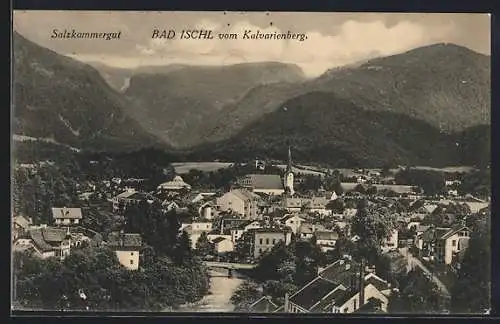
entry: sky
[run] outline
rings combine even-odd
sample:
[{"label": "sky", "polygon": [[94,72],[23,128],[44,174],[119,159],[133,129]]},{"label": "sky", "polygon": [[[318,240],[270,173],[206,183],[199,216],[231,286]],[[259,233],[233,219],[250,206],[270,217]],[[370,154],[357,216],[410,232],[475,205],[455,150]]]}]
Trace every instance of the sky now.
[{"label": "sky", "polygon": [[[15,11],[13,15],[13,29],[28,39],[42,46],[85,62],[95,61],[116,67],[131,68],[147,65],[189,64],[196,65],[213,65],[271,61],[298,64],[308,76],[316,76],[331,68],[362,61],[373,57],[397,54],[419,47],[436,43],[453,43],[490,56],[490,14],[418,13],[332,13],[266,12],[207,12],[71,11]],[[151,39],[154,28],[167,30],[174,29],[178,36],[182,29],[211,29],[215,35],[219,33],[237,33],[241,37],[235,40],[221,40],[216,37],[212,40]],[[61,31],[74,29],[81,32],[121,32],[120,40],[50,39],[53,29]],[[302,33],[307,34],[307,40],[255,40],[241,39],[245,30],[265,32]]]}]

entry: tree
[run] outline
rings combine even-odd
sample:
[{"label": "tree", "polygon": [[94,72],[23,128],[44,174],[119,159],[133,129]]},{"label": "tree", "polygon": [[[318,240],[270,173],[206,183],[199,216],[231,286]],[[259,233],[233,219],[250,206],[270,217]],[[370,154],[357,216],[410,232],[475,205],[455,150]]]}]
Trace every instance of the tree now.
[{"label": "tree", "polygon": [[440,291],[436,284],[430,279],[418,268],[415,270],[410,271],[401,283],[399,293],[393,294],[390,299],[388,309],[389,313],[429,314],[433,314],[440,313],[443,309],[443,299],[440,295]]},{"label": "tree", "polygon": [[469,243],[468,247],[461,262],[457,280],[452,289],[451,307],[453,312],[462,313],[484,313],[485,310],[491,308],[491,302],[490,298],[491,294],[491,231],[490,216],[487,215],[475,224]]},{"label": "tree", "polygon": [[209,240],[207,235],[206,232],[202,232],[196,243],[196,253],[201,256],[206,256],[212,253],[213,251],[213,247]]},{"label": "tree", "polygon": [[357,248],[357,258],[360,260],[365,260],[373,264],[381,253],[381,247],[383,243],[390,235],[392,230],[396,228],[396,216],[390,212],[388,208],[375,205],[368,205],[366,201],[361,201],[358,205],[358,209],[356,215],[352,218],[350,226],[352,234],[357,235],[361,238],[356,242]]},{"label": "tree", "polygon": [[290,295],[294,293],[298,288],[297,286],[291,283],[287,282],[273,280],[269,280],[263,283],[263,294],[271,297],[276,304],[281,305],[284,303],[284,297],[287,292]]},{"label": "tree", "polygon": [[233,294],[230,299],[230,300],[235,307],[235,311],[244,312],[249,310],[249,306],[256,301],[262,296],[262,292],[259,286],[252,282],[248,281],[244,281]]},{"label": "tree", "polygon": [[252,243],[253,238],[251,233],[247,231],[243,233],[241,237],[237,240],[235,249],[239,256],[245,258],[250,256],[251,255]]},{"label": "tree", "polygon": [[182,231],[182,232],[179,237],[178,242],[175,246],[172,255],[172,257],[177,264],[183,264],[188,262],[192,260],[192,243],[189,235],[186,231]]}]

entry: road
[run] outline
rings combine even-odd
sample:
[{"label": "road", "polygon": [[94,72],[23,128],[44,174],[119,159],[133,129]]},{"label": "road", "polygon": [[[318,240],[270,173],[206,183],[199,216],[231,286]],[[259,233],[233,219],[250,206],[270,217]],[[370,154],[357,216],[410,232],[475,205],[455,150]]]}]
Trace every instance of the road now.
[{"label": "road", "polygon": [[415,265],[417,266],[423,270],[425,274],[427,274],[439,288],[446,296],[451,296],[451,295],[448,289],[437,276],[433,274],[433,272],[428,269],[420,260],[412,255],[407,249],[408,248],[401,248],[400,247],[399,252],[407,258],[408,262],[412,269]]}]

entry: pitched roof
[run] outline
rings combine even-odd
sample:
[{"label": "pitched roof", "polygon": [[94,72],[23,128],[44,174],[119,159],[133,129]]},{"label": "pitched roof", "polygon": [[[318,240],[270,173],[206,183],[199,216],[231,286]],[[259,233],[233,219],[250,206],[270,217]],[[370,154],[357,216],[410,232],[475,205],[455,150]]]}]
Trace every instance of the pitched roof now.
[{"label": "pitched roof", "polygon": [[283,189],[283,186],[280,175],[264,174],[250,174],[245,177],[246,179],[250,179],[251,185],[254,189]]},{"label": "pitched roof", "polygon": [[272,302],[270,298],[266,296],[264,296],[249,306],[249,310],[253,311],[254,312],[272,312],[276,311],[279,307],[279,306]]},{"label": "pitched roof", "polygon": [[49,243],[59,243],[65,240],[67,233],[67,231],[63,229],[49,228],[43,228],[39,229],[34,229],[30,231],[30,236],[33,242],[36,247],[44,252],[50,251],[54,249]]},{"label": "pitched roof", "polygon": [[13,218],[13,222],[18,225],[24,229],[27,229],[28,227],[31,223],[32,222],[23,216],[16,216],[14,217]]},{"label": "pitched roof", "polygon": [[129,190],[125,191],[121,193],[116,196],[117,200],[118,198],[122,198],[124,199],[128,198],[136,193],[138,193],[134,190]]},{"label": "pitched roof", "polygon": [[346,289],[343,286],[339,286],[326,295],[310,309],[310,312],[326,313],[324,312],[330,313],[332,305],[336,299],[343,295]]},{"label": "pitched roof", "polygon": [[235,195],[242,200],[246,201],[250,201],[256,198],[250,191],[242,189],[234,189],[229,192]]},{"label": "pitched roof", "polygon": [[52,207],[52,214],[54,219],[82,219],[82,215],[81,208],[54,207],[53,209]]},{"label": "pitched roof", "polygon": [[213,241],[212,239],[212,243],[216,244],[225,240],[227,240],[227,238],[222,237],[219,237],[215,238]]},{"label": "pitched roof", "polygon": [[290,219],[293,218],[297,217],[303,220],[304,220],[303,218],[295,214],[288,214],[286,215],[279,220],[284,223],[285,222]]},{"label": "pitched roof", "polygon": [[338,284],[320,277],[316,277],[316,278],[290,297],[290,301],[299,306],[303,308],[308,310],[324,297],[326,295],[333,290],[337,288]]},{"label": "pitched roof", "polygon": [[337,306],[341,306],[345,304],[348,300],[355,296],[360,292],[356,289],[355,289],[350,288],[342,292],[335,300],[335,305]]},{"label": "pitched roof", "polygon": [[315,235],[317,240],[338,240],[339,238],[339,233],[335,231],[316,231],[314,235]]},{"label": "pitched roof", "polygon": [[358,308],[354,313],[376,314],[384,314],[387,313],[380,309],[382,308],[381,307],[382,301],[377,298],[371,296],[365,304]]},{"label": "pitched roof", "polygon": [[121,247],[128,248],[138,248],[142,246],[142,238],[140,234],[134,233],[125,233],[113,232],[108,235],[107,245],[117,248]]},{"label": "pitched roof", "polygon": [[464,230],[468,230],[470,231],[467,226],[462,225],[456,225],[450,229],[439,238],[446,240],[444,239],[446,239],[450,237],[460,231]]},{"label": "pitched roof", "polygon": [[189,184],[185,183],[181,176],[176,175],[173,180],[162,183],[158,186],[159,188],[166,189],[176,189],[191,188],[191,186]]},{"label": "pitched roof", "polygon": [[378,290],[382,292],[383,291],[390,289],[388,282],[379,277],[372,273],[371,273],[365,276],[365,283],[366,285],[370,284],[372,285]]}]

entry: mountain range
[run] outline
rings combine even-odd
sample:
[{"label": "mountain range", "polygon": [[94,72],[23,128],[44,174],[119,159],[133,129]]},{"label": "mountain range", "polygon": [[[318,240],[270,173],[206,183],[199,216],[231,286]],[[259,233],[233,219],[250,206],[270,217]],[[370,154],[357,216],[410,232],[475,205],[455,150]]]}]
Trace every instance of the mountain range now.
[{"label": "mountain range", "polygon": [[145,130],[132,118],[125,113],[128,102],[123,96],[114,90],[103,80],[98,71],[88,65],[56,53],[33,43],[17,33],[13,34],[13,113],[12,130],[14,134],[51,140],[78,148],[105,150],[137,149],[145,145],[162,147],[163,143]]},{"label": "mountain range", "polygon": [[317,160],[344,165],[373,163],[444,164],[477,163],[477,158],[466,158],[481,141],[483,160],[489,161],[490,85],[490,57],[453,44],[439,44],[418,48],[401,54],[374,59],[354,65],[332,69],[316,78],[306,78],[299,66],[275,62],[253,63],[222,66],[193,66],[176,64],[159,67],[142,67],[134,69],[118,69],[95,62],[85,64],[37,45],[14,33],[14,134],[46,138],[76,147],[96,150],[125,149],[148,146],[157,146],[192,157],[217,158],[230,157],[281,156],[287,145],[293,145],[302,160]]}]

